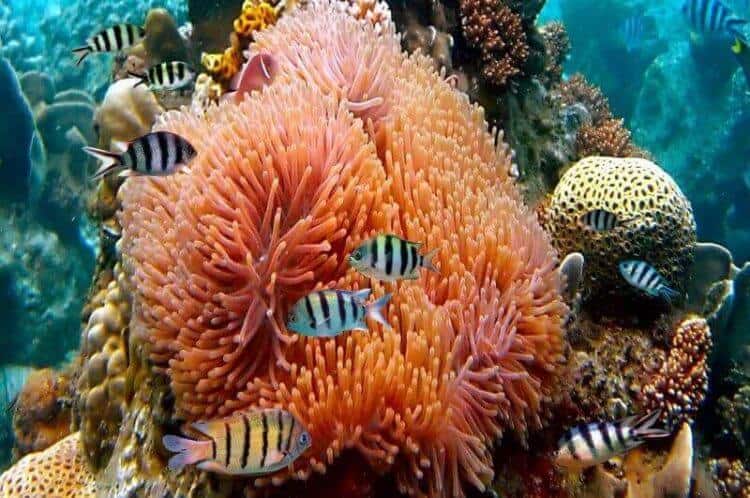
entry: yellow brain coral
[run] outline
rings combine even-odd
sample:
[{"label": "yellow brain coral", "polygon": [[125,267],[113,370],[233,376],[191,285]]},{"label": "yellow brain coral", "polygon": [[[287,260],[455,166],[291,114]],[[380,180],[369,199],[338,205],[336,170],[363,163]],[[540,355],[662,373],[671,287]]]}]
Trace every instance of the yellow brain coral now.
[{"label": "yellow brain coral", "polygon": [[[578,162],[564,174],[554,192],[545,214],[545,222],[560,253],[582,252],[586,262],[584,286],[591,295],[634,292],[622,278],[617,264],[624,259],[643,259],[653,265],[666,279],[669,284],[679,290],[684,289],[686,272],[692,260],[694,246],[696,242],[695,223],[690,203],[670,176],[655,164],[645,159],[632,158],[589,157]],[[605,209],[617,215],[619,222],[613,230],[596,232],[581,223],[581,216],[595,209]]]},{"label": "yellow brain coral", "polygon": [[5,498],[96,498],[96,483],[94,475],[89,469],[85,459],[80,450],[80,433],[75,432],[44,451],[27,455],[11,468],[0,476],[0,497]]},{"label": "yellow brain coral", "polygon": [[[293,473],[274,476],[274,482],[325,471],[347,449],[358,452],[376,471],[394,472],[401,492],[439,497],[463,497],[465,483],[482,489],[492,476],[491,447],[505,429],[524,434],[528,425],[540,425],[544,401],[553,391],[562,350],[561,325],[566,309],[560,298],[554,254],[542,229],[522,204],[506,173],[512,160],[507,148],[487,131],[483,113],[441,79],[425,56],[404,56],[392,31],[378,36],[374,27],[323,3],[291,13],[259,38],[258,45],[277,48],[279,75],[270,87],[246,97],[240,104],[226,103],[199,116],[186,111],[168,113],[160,126],[186,136],[200,153],[185,174],[159,179],[136,178],[122,188],[123,254],[136,290],[132,333],[150,342],[152,361],[170,377],[178,414],[189,419],[208,418],[252,406],[280,406],[295,412],[313,435],[313,446],[297,463]],[[379,327],[322,341],[290,335],[283,324],[288,308],[301,296],[319,287],[374,288],[375,295],[394,293],[387,314],[392,330]],[[438,249],[439,274],[425,275],[419,280],[381,286],[348,268],[344,257],[367,237],[387,230]]]}]

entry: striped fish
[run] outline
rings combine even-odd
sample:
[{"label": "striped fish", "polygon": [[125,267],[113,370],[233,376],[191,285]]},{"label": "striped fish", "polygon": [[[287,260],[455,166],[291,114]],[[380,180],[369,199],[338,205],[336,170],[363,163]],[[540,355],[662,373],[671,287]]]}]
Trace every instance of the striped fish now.
[{"label": "striped fish", "polygon": [[147,85],[154,90],[175,90],[188,86],[195,76],[195,72],[190,67],[187,63],[179,61],[171,61],[155,65],[150,67],[145,74],[128,73],[131,76],[141,80],[136,86],[143,84]]},{"label": "striped fish", "polygon": [[621,29],[621,33],[623,42],[627,51],[631,52],[641,47],[644,41],[645,28],[643,15],[637,14],[626,19],[623,23]]},{"label": "striped fish", "polygon": [[384,281],[395,281],[401,279],[419,279],[421,267],[438,272],[431,261],[439,249],[435,249],[424,255],[418,253],[422,243],[411,242],[390,234],[383,234],[366,241],[350,254],[349,259],[350,265],[364,275]]},{"label": "striped fish", "polygon": [[580,218],[580,222],[587,228],[599,232],[612,230],[619,224],[625,223],[630,220],[622,220],[614,213],[604,209],[594,209],[583,214]]},{"label": "striped fish", "polygon": [[585,424],[572,428],[560,439],[555,457],[556,462],[559,466],[573,470],[581,470],[607,461],[614,457],[625,453],[642,444],[647,440],[667,437],[671,434],[664,430],[651,428],[661,414],[659,409],[640,418],[630,417],[614,422]]},{"label": "striped fish", "polygon": [[392,295],[388,294],[368,305],[363,302],[370,297],[371,289],[366,289],[354,292],[330,289],[311,293],[296,302],[287,321],[287,328],[302,335],[317,337],[333,337],[350,330],[368,330],[365,319],[369,317],[386,327],[390,327],[382,312]]},{"label": "striped fish", "polygon": [[656,269],[644,261],[638,260],[626,260],[619,263],[619,270],[623,278],[632,286],[640,290],[653,297],[660,297],[671,303],[675,299],[679,297],[679,293],[666,284],[664,278],[660,275]]},{"label": "striped fish", "polygon": [[682,10],[692,30],[701,34],[728,34],[733,35],[744,40],[746,39],[742,31],[742,27],[749,22],[737,16],[730,7],[719,0],[687,0],[683,5]]},{"label": "striped fish", "polygon": [[136,44],[145,37],[145,30],[141,27],[130,24],[118,24],[101,31],[86,40],[86,45],[73,49],[73,52],[78,58],[76,65],[80,65],[85,58],[90,54],[95,52],[99,53],[106,52],[118,52]]},{"label": "striped fish", "polygon": [[176,454],[169,459],[168,466],[171,470],[179,470],[188,465],[197,464],[198,469],[229,475],[259,475],[271,473],[290,465],[312,445],[311,437],[302,424],[289,412],[279,409],[259,409],[243,412],[239,412],[225,418],[204,422],[193,423],[192,427],[206,437],[198,440],[172,435],[164,435],[162,442],[167,450]]},{"label": "striped fish", "polygon": [[176,134],[164,131],[160,131],[147,134],[129,143],[123,153],[117,153],[91,147],[84,147],[84,151],[103,162],[101,166],[93,176],[91,180],[96,180],[115,171],[121,171],[120,176],[126,177],[143,175],[156,176],[165,176],[176,172],[179,166],[188,164],[196,155],[196,151],[188,141]]}]

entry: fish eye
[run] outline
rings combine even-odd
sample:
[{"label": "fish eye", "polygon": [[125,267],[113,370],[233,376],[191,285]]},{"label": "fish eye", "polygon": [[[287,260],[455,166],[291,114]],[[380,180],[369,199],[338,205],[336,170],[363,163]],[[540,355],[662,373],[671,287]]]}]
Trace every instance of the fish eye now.
[{"label": "fish eye", "polygon": [[354,251],[351,256],[353,260],[357,261],[361,259],[362,257],[362,251],[359,249],[358,249]]},{"label": "fish eye", "polygon": [[300,446],[307,446],[310,444],[311,440],[309,433],[305,432],[303,432],[299,437],[298,442]]}]

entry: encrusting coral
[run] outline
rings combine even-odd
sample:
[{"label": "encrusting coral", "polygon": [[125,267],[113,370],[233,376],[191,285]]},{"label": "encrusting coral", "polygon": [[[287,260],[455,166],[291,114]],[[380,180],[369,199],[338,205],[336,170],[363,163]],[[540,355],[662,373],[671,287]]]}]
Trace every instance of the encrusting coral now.
[{"label": "encrusting coral", "polygon": [[89,470],[86,460],[79,450],[79,444],[80,434],[76,432],[43,451],[27,455],[9,470],[0,476],[0,498],[47,498],[51,497],[68,498],[96,498],[97,485],[94,474]]},{"label": "encrusting coral", "polygon": [[[522,436],[544,418],[544,404],[555,386],[562,349],[561,324],[567,310],[560,297],[554,253],[532,214],[526,211],[507,175],[512,157],[502,141],[487,131],[483,113],[441,79],[425,56],[403,56],[392,28],[380,34],[368,23],[361,23],[324,1],[288,14],[272,28],[259,33],[251,52],[272,48],[280,73],[265,91],[251,94],[238,104],[223,104],[197,116],[188,111],[166,113],[159,127],[184,135],[200,152],[185,174],[162,179],[135,179],[122,187],[123,258],[136,292],[130,340],[148,342],[155,368],[169,377],[178,416],[191,420],[223,415],[251,406],[279,406],[293,411],[312,433],[313,447],[288,471],[254,483],[280,483],[290,476],[301,480],[336,463],[344,450],[356,451],[377,472],[393,472],[400,492],[430,496],[463,496],[465,484],[483,489],[493,476],[490,449],[506,430]],[[329,340],[304,339],[287,333],[284,322],[288,307],[299,297],[320,287],[359,288],[373,286],[375,295],[394,292],[387,316],[391,326]],[[415,281],[379,286],[347,268],[345,255],[373,233],[392,232],[440,250],[435,262],[441,272]]]},{"label": "encrusting coral", "polygon": [[668,356],[661,368],[642,389],[642,404],[648,410],[661,409],[663,419],[673,424],[677,422],[691,422],[705,398],[708,390],[708,358],[712,345],[710,328],[704,319],[690,316],[680,323],[672,338]]},{"label": "encrusting coral", "polygon": [[[655,164],[645,159],[626,158],[590,157],[577,162],[563,175],[543,213],[544,223],[560,253],[581,252],[586,260],[585,288],[589,296],[634,295],[635,291],[620,275],[618,265],[622,260],[643,259],[655,267],[670,286],[681,292],[686,287],[685,275],[692,261],[693,248],[696,242],[695,226],[691,205],[672,178]],[[615,214],[621,221],[611,230],[596,232],[586,227],[580,217],[594,209],[605,209]]]}]

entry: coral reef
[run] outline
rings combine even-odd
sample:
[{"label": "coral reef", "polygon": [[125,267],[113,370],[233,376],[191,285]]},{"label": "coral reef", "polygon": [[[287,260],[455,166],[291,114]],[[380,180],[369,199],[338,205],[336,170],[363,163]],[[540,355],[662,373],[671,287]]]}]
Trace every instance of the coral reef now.
[{"label": "coral reef", "polygon": [[480,51],[482,62],[482,75],[493,85],[501,87],[506,85],[510,79],[522,73],[530,51],[527,41],[522,19],[519,13],[515,12],[501,0],[462,0],[460,4],[464,34],[469,43]]},{"label": "coral reef", "polygon": [[723,498],[746,498],[750,497],[750,473],[739,460],[730,460],[722,458],[710,461],[709,466],[714,475],[718,485],[718,488]]},{"label": "coral reef", "polygon": [[99,131],[99,144],[109,149],[113,148],[116,142],[128,142],[149,131],[157,116],[163,112],[156,99],[150,91],[142,85],[136,86],[140,80],[133,78],[127,78],[113,83],[108,89],[101,104],[97,109],[94,120]]},{"label": "coral reef", "polygon": [[564,26],[561,22],[550,22],[540,28],[540,33],[543,37],[547,59],[546,65],[543,76],[547,85],[561,82],[564,69],[564,63],[568,57],[571,47],[570,39]]},{"label": "coral reef", "polygon": [[96,498],[97,485],[94,474],[89,470],[86,460],[79,450],[79,433],[74,433],[44,451],[28,455],[22,459],[11,469],[0,476],[0,496],[7,498],[23,497],[28,498],[46,498],[52,496],[63,498]]},{"label": "coral reef", "polygon": [[89,462],[94,468],[99,469],[107,462],[113,448],[127,404],[127,385],[126,370],[128,362],[128,324],[130,316],[130,302],[120,269],[116,266],[110,281],[105,287],[103,281],[98,284],[102,288],[91,297],[83,318],[86,324],[82,333],[81,345],[82,363],[76,387],[78,392],[75,424],[81,432],[81,441]]},{"label": "coral reef", "polygon": [[[690,204],[673,180],[655,164],[644,159],[591,157],[579,161],[566,172],[555,189],[544,215],[545,226],[551,234],[555,245],[562,254],[581,251],[586,261],[585,289],[589,297],[606,298],[617,295],[637,296],[636,292],[621,277],[617,266],[620,261],[627,259],[644,259],[654,266],[674,289],[684,290],[686,284],[684,276],[692,261],[693,248],[696,242],[695,225]],[[581,216],[594,209],[606,209],[616,214],[623,221],[612,230],[592,233],[580,221]]]},{"label": "coral reef", "polygon": [[[521,436],[544,419],[543,403],[551,395],[562,350],[561,323],[566,310],[558,294],[559,281],[553,253],[534,217],[523,208],[507,174],[511,155],[486,129],[481,112],[440,78],[426,57],[401,55],[396,36],[355,20],[323,3],[285,15],[274,28],[260,32],[251,50],[274,48],[280,71],[272,85],[237,104],[224,104],[203,114],[168,112],[159,126],[184,135],[200,150],[187,175],[127,182],[122,189],[123,257],[137,293],[130,340],[147,341],[155,368],[170,378],[177,414],[190,420],[224,414],[249,406],[290,407],[312,433],[314,445],[292,472],[256,480],[255,485],[305,478],[335,464],[348,447],[379,472],[393,471],[399,491],[432,496],[463,496],[467,484],[482,490],[492,477],[490,447],[506,430]],[[392,230],[441,250],[437,262],[442,274],[396,285],[388,316],[393,327],[327,341],[304,340],[287,334],[283,322],[288,305],[319,285],[362,288],[368,280],[346,269],[344,255],[372,233]],[[386,291],[373,282],[376,296]],[[337,74],[327,71],[329,66],[343,69]],[[304,126],[313,116],[317,126]]]},{"label": "coral reef", "polygon": [[27,454],[44,450],[70,434],[70,410],[72,395],[70,372],[59,374],[51,369],[36,370],[30,374],[26,383],[19,393],[13,407],[13,424],[16,446],[13,452],[17,458]]},{"label": "coral reef", "polygon": [[668,356],[658,373],[654,375],[642,389],[642,404],[647,410],[661,409],[662,418],[672,424],[680,422],[692,423],[694,417],[705,398],[708,388],[708,357],[712,345],[710,328],[704,319],[695,317],[688,317],[680,323],[672,337]]}]

